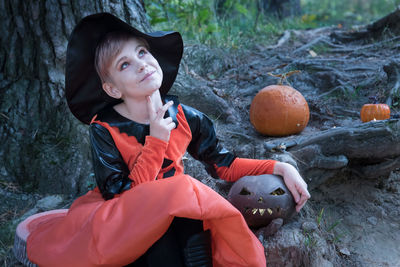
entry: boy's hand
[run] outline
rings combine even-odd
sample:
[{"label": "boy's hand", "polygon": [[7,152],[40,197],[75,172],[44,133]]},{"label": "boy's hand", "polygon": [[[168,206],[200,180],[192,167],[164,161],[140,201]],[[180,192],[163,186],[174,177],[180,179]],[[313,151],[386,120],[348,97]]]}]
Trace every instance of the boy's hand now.
[{"label": "boy's hand", "polygon": [[168,102],[156,111],[152,102],[150,96],[147,96],[147,106],[149,115],[150,129],[150,135],[157,138],[167,142],[169,141],[170,135],[171,130],[175,128],[176,126],[171,117],[166,118],[164,119],[165,112],[173,105],[173,101]]},{"label": "boy's hand", "polygon": [[297,204],[296,206],[296,210],[298,213],[305,204],[310,197],[310,195],[307,189],[307,185],[296,169],[296,168],[291,165],[287,163],[281,162],[276,162],[274,169],[274,174],[283,176],[284,181],[286,185],[292,194],[294,199]]}]

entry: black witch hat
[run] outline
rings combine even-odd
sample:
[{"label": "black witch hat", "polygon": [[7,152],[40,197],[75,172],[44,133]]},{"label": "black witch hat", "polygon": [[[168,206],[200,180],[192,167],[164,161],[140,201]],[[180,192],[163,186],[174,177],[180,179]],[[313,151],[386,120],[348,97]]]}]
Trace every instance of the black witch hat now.
[{"label": "black witch hat", "polygon": [[139,37],[144,39],[148,42],[151,53],[158,62],[163,72],[163,80],[160,88],[160,92],[162,96],[168,92],[175,80],[178,72],[179,66],[183,51],[183,43],[181,35],[177,32],[169,32],[161,31],[149,33],[144,33],[140,31],[114,16],[108,13],[98,13],[84,18],[78,23],[71,34],[67,49],[66,63],[65,86],[67,102],[70,109],[74,116],[84,123],[89,124],[94,115],[103,109],[121,102],[121,100],[112,98],[104,92],[100,78],[96,71],[94,62],[96,47],[105,36],[108,33],[116,31],[125,31]]}]

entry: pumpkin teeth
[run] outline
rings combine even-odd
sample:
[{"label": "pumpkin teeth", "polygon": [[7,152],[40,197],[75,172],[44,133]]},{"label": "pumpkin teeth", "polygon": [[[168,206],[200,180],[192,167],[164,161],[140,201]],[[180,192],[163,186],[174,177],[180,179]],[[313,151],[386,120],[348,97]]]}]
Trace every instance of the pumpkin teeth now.
[{"label": "pumpkin teeth", "polygon": [[268,213],[271,215],[272,215],[273,211],[269,208],[267,208]]},{"label": "pumpkin teeth", "polygon": [[260,213],[262,217],[264,213],[265,213],[266,209],[259,209],[259,213]]},{"label": "pumpkin teeth", "polygon": [[257,208],[253,208],[252,211],[253,215],[256,214],[258,209]]}]

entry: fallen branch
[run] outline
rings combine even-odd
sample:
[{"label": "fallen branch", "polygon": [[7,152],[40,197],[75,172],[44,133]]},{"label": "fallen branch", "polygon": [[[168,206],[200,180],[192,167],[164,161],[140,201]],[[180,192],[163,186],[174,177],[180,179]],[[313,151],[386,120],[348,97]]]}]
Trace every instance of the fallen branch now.
[{"label": "fallen branch", "polygon": [[393,36],[394,35],[398,35],[400,32],[400,8],[397,8],[395,11],[372,23],[366,26],[362,29],[358,31],[352,32],[335,32],[331,34],[331,37],[343,43],[351,42],[355,41],[373,39],[379,38],[385,35]]},{"label": "fallen branch", "polygon": [[275,49],[281,46],[287,42],[289,40],[290,40],[291,35],[290,31],[286,30],[283,35],[278,41],[276,45],[274,45],[266,47],[268,49]]}]

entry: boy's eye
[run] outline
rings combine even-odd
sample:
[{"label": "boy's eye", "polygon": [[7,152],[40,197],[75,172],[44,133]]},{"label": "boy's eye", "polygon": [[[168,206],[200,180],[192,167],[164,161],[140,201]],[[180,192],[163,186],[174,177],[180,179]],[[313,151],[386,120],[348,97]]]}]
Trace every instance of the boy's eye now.
[{"label": "boy's eye", "polygon": [[125,62],[121,64],[120,69],[120,70],[124,70],[127,66],[128,68],[129,63],[128,65],[128,62]]},{"label": "boy's eye", "polygon": [[144,55],[148,52],[143,48],[141,49],[140,49],[138,53],[139,55],[139,57],[145,56]]}]

